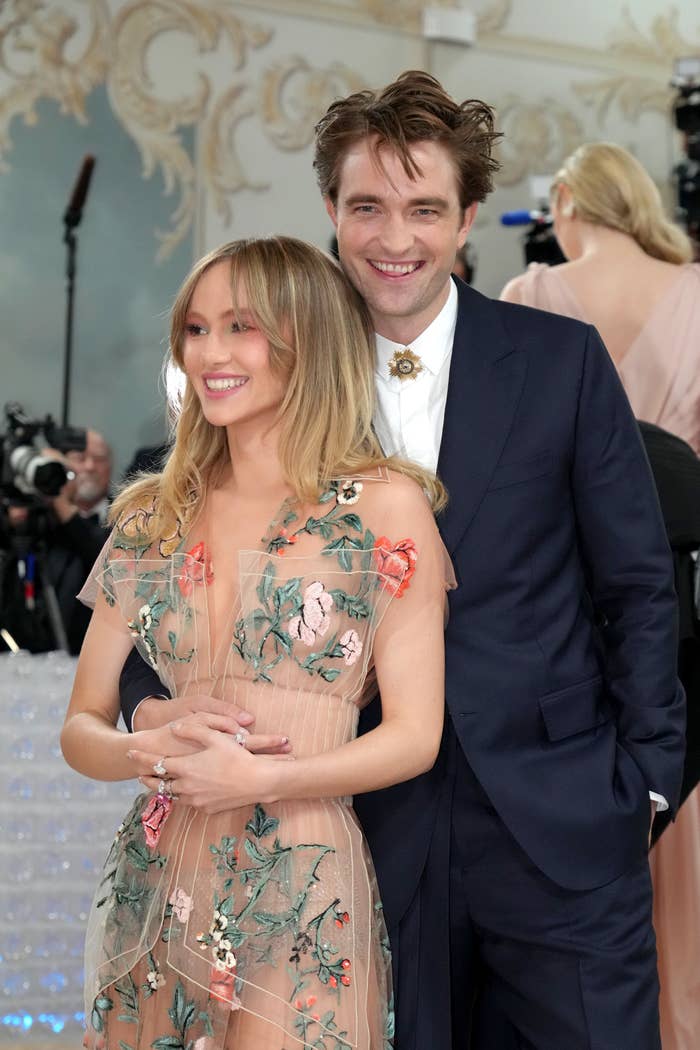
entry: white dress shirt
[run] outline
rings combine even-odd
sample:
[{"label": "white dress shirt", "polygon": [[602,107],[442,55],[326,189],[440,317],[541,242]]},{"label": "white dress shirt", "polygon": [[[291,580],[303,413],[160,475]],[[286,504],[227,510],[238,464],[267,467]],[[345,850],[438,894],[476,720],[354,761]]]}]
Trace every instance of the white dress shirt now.
[{"label": "white dress shirt", "polygon": [[407,345],[393,342],[377,333],[375,337],[377,352],[375,372],[377,401],[374,423],[376,433],[386,455],[396,454],[417,464],[434,473],[437,467],[446,404],[452,348],[457,320],[458,298],[455,283],[450,280],[450,291],[445,305],[430,325],[408,347],[420,358],[422,370],[412,377],[402,378],[390,376],[389,365],[395,353],[405,350]]},{"label": "white dress shirt", "polygon": [[[377,400],[374,421],[375,431],[385,454],[401,456],[432,472],[436,472],[441,442],[449,380],[450,365],[458,311],[458,296],[455,283],[451,280],[447,302],[433,322],[407,347],[420,358],[422,369],[415,377],[401,378],[390,374],[389,366],[395,353],[407,349],[406,344],[396,343],[375,333],[376,351],[375,373]],[[649,795],[659,813],[669,807],[663,796],[650,791]]]}]

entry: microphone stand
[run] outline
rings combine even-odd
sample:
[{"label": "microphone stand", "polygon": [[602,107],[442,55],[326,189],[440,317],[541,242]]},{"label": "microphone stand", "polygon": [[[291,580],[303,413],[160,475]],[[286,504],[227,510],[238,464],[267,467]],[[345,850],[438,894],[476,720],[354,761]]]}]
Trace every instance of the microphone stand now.
[{"label": "microphone stand", "polygon": [[69,405],[72,356],[75,277],[76,271],[77,239],[76,230],[77,224],[72,221],[74,217],[67,214],[64,218],[65,230],[63,240],[67,247],[66,266],[66,313],[62,397],[62,426],[67,426],[69,422]]},{"label": "microphone stand", "polygon": [[77,246],[77,228],[80,223],[95,163],[95,156],[85,155],[66,210],[63,216],[63,222],[65,229],[63,240],[67,248],[66,277],[66,289],[67,295],[62,404],[62,426],[69,426],[69,405],[73,336],[73,315]]}]

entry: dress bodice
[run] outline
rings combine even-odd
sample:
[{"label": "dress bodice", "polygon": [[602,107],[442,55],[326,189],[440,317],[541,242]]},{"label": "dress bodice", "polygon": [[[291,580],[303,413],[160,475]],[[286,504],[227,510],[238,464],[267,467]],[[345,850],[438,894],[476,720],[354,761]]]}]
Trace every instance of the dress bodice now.
[{"label": "dress bodice", "polygon": [[[314,508],[286,500],[257,548],[238,551],[232,579],[218,576],[210,556],[211,523],[204,516],[189,534],[152,543],[143,541],[144,511],[138,511],[117,524],[96,577],[111,607],[118,609],[144,659],[155,669],[173,695],[203,691],[233,701],[255,715],[257,732],[278,732],[281,726],[293,741],[297,755],[331,749],[355,736],[358,709],[368,693],[374,635],[391,600],[408,586],[418,560],[414,541],[377,534],[385,523],[380,512],[387,499],[375,500],[365,490],[388,478],[385,472],[370,479],[334,482]],[[222,604],[217,589],[224,589],[225,615],[214,617],[213,608]]]}]

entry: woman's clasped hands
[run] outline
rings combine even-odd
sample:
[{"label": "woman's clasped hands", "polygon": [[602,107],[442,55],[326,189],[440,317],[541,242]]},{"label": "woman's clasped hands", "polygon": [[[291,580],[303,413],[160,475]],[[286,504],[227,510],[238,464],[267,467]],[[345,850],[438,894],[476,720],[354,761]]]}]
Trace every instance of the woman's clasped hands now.
[{"label": "woman's clasped hands", "polygon": [[290,747],[285,738],[263,734],[255,734],[239,728],[233,733],[231,718],[210,713],[199,712],[158,728],[133,733],[133,746],[128,753],[139,781],[150,791],[162,791],[164,783],[172,797],[207,813],[212,814],[259,802],[269,802],[274,800],[275,762],[294,760],[292,753],[279,753],[280,747]]}]

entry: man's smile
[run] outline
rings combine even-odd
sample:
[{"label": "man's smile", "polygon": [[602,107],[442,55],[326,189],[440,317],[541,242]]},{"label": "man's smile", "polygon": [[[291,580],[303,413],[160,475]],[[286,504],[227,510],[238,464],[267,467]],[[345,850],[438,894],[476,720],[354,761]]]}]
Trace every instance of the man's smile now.
[{"label": "man's smile", "polygon": [[408,275],[425,266],[423,261],[398,262],[393,262],[369,259],[368,261],[373,268],[382,274],[394,277],[399,277]]}]

